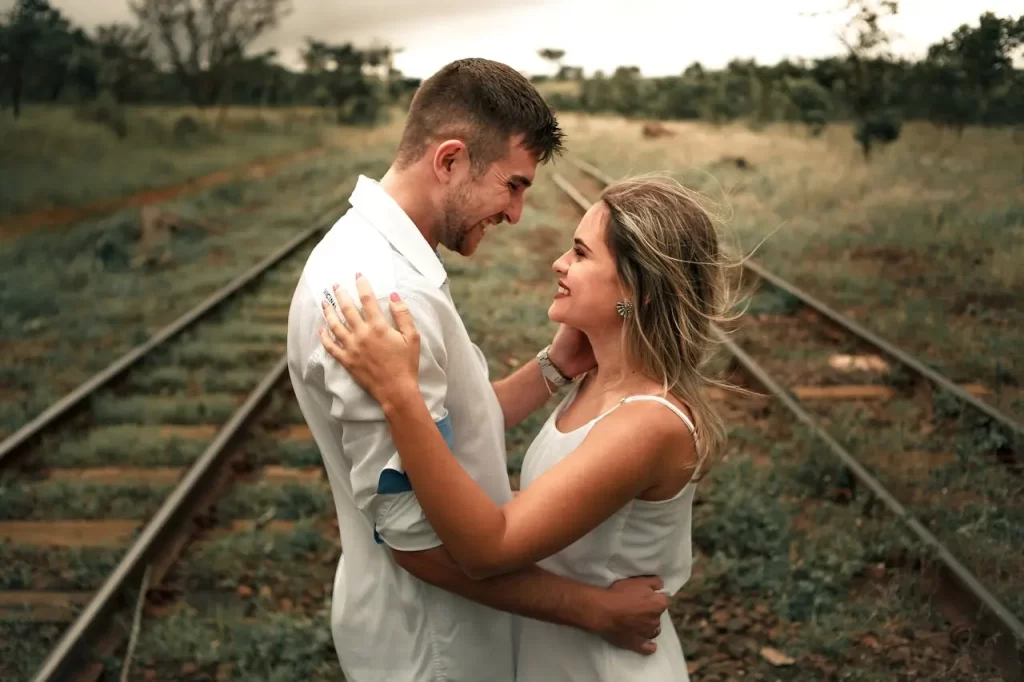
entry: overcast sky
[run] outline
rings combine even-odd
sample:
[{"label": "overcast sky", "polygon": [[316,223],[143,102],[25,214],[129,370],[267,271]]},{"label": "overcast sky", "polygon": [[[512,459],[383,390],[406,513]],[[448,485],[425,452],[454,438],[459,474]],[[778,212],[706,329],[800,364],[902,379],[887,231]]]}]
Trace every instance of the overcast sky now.
[{"label": "overcast sky", "polygon": [[[843,51],[835,35],[846,19],[843,13],[808,18],[807,13],[838,10],[846,0],[546,0],[365,0],[292,0],[293,12],[258,45],[278,47],[285,62],[292,64],[307,35],[326,41],[367,44],[374,40],[405,48],[394,65],[410,77],[426,77],[451,60],[472,55],[500,60],[528,73],[551,73],[553,68],[535,55],[538,49],[548,47],[565,49],[565,64],[583,66],[588,75],[599,68],[609,72],[619,65],[637,65],[645,75],[678,74],[695,59],[710,67],[722,66],[733,58],[756,58],[759,63],[774,63],[780,59],[832,55]],[[1024,0],[900,0],[900,14],[888,24],[902,37],[893,44],[898,54],[920,56],[928,46],[964,23],[976,24],[978,16],[988,9],[1001,16],[1024,14]],[[126,0],[53,0],[53,4],[75,21],[89,28],[99,23],[131,19]],[[0,0],[0,8],[12,6],[14,0]]]}]

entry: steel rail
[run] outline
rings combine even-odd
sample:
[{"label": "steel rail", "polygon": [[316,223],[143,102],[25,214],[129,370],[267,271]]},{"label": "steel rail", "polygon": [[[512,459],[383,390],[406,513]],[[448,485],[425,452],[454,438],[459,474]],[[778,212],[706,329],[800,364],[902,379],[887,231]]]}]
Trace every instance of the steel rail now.
[{"label": "steel rail", "polygon": [[[1016,433],[1018,437],[1024,437],[1024,424],[1018,422],[995,406],[971,394],[944,375],[928,366],[891,342],[879,336],[793,284],[785,280],[751,259],[744,259],[744,267],[772,286],[798,299],[803,304],[819,313],[850,333],[865,341],[883,354],[926,378],[939,388],[953,395],[1006,428]],[[608,186],[615,181],[597,167],[582,160],[569,159],[570,163],[582,172],[598,182]]]},{"label": "steel rail", "polygon": [[76,407],[95,392],[116,378],[164,343],[198,321],[212,310],[259,277],[305,242],[329,226],[320,219],[315,226],[297,235],[264,259],[211,295],[188,312],[158,331],[146,341],[136,346],[85,381],[2,441],[0,445],[0,468],[6,465],[35,438],[59,420],[65,417]]},{"label": "steel rail", "polygon": [[[955,557],[952,552],[911,513],[892,494],[860,461],[829,434],[812,415],[802,408],[800,403],[779,384],[752,358],[715,326],[712,330],[729,352],[757,382],[770,392],[802,423],[827,445],[830,451],[892,512],[905,523],[921,542],[931,548],[942,563],[964,587],[995,616],[1006,631],[1016,639],[1019,645],[1024,645],[1024,623],[993,595],[974,574]],[[585,213],[592,205],[584,196],[559,174],[553,173],[553,180]]]},{"label": "steel rail", "polygon": [[270,372],[262,379],[243,404],[231,417],[203,453],[185,474],[100,588],[50,652],[33,678],[33,682],[62,682],[86,667],[89,656],[87,647],[92,638],[101,632],[105,616],[114,611],[122,594],[141,577],[147,565],[155,560],[177,538],[188,532],[192,515],[196,512],[198,503],[217,481],[228,464],[231,446],[254,417],[277,383],[286,375],[287,357],[281,357]]}]

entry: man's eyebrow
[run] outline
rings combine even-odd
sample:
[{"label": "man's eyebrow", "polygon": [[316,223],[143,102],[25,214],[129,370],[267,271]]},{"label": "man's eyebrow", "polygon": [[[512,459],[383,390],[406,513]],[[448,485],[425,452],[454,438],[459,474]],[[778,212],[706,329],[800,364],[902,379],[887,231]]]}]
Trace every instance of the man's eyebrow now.
[{"label": "man's eyebrow", "polygon": [[576,238],[574,238],[574,244],[580,246],[586,250],[592,252],[591,250],[582,239]]},{"label": "man's eyebrow", "polygon": [[529,179],[522,175],[514,174],[510,177],[510,181],[521,185],[526,188],[531,187],[532,183]]}]

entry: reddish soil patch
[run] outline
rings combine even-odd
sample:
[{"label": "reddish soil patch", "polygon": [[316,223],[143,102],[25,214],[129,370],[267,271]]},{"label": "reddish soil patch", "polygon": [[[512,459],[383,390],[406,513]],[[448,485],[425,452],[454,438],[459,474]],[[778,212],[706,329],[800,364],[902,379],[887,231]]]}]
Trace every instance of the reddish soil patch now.
[{"label": "reddish soil patch", "polygon": [[288,164],[321,154],[325,150],[323,146],[316,147],[260,159],[236,168],[217,172],[172,185],[139,192],[129,195],[98,200],[80,206],[42,209],[8,217],[0,222],[0,238],[9,238],[38,229],[70,224],[132,206],[140,206],[169,200],[207,188],[223,184],[237,178],[261,179],[272,175]]}]

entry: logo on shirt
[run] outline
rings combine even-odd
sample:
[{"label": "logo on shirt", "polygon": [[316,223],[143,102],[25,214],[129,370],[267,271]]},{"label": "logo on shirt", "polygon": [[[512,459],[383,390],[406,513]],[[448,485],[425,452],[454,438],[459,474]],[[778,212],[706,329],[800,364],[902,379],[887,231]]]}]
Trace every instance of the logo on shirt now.
[{"label": "logo on shirt", "polygon": [[324,295],[330,304],[333,308],[337,309],[337,306],[333,297],[329,289],[325,288],[323,291]]}]

